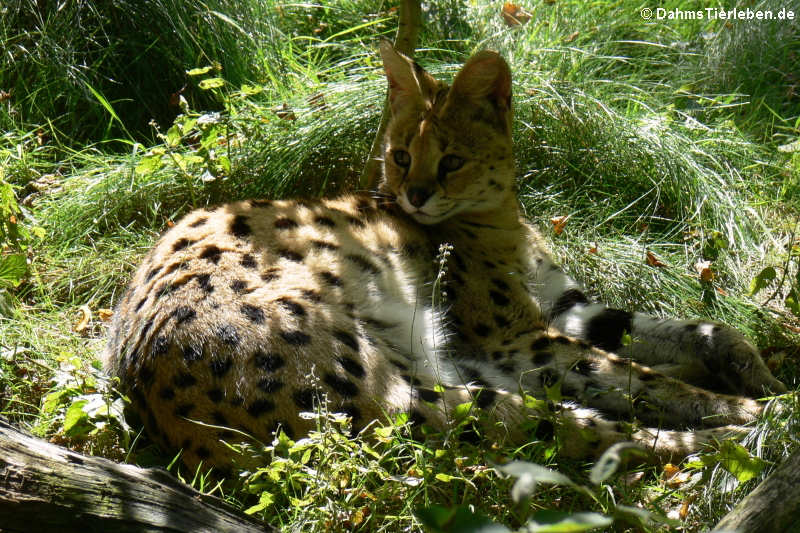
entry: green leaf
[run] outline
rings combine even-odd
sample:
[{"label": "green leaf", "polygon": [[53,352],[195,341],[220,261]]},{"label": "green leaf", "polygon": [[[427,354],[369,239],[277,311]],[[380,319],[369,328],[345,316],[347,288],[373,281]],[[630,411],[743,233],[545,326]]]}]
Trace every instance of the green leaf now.
[{"label": "green leaf", "polygon": [[739,444],[729,440],[723,442],[718,453],[712,456],[716,457],[723,468],[732,474],[741,482],[745,482],[755,477],[762,472],[767,465],[766,461],[751,455],[746,448]]},{"label": "green leaf", "polygon": [[449,509],[442,506],[433,505],[425,508],[418,508],[414,514],[428,532],[435,533],[511,533],[509,529],[502,525],[495,523],[485,516],[472,512],[469,508],[461,506]]},{"label": "green leaf", "polygon": [[222,87],[225,83],[224,79],[218,77],[216,78],[208,78],[200,81],[198,85],[200,89],[204,90],[208,90],[216,88]]},{"label": "green leaf", "polygon": [[180,143],[182,136],[179,127],[176,125],[172,125],[167,131],[165,138],[167,145],[172,147],[176,146]]},{"label": "green leaf", "polygon": [[83,408],[89,402],[86,400],[79,400],[70,405],[65,415],[64,424],[64,433],[69,437],[73,437],[88,433],[92,428],[89,422],[89,417]]},{"label": "green leaf", "polygon": [[626,456],[633,455],[647,456],[647,452],[640,446],[632,442],[619,442],[608,448],[601,456],[592,468],[590,475],[590,481],[595,484],[599,484],[610,478],[618,469],[622,461]]},{"label": "green leaf", "polygon": [[69,394],[73,392],[71,389],[60,389],[48,394],[45,398],[42,405],[42,413],[47,415],[55,413],[55,412],[58,407]]},{"label": "green leaf", "polygon": [[4,287],[8,288],[18,286],[27,275],[28,271],[27,262],[25,255],[19,254],[13,254],[0,257],[0,288]]},{"label": "green leaf", "polygon": [[274,498],[272,494],[268,492],[261,492],[258,503],[249,508],[244,511],[246,514],[251,515],[255,513],[266,509],[271,506],[274,502]]},{"label": "green leaf", "polygon": [[610,526],[613,522],[613,518],[597,513],[585,512],[571,513],[549,510],[543,510],[535,513],[527,524],[528,531],[532,533],[568,533],[588,531],[597,528]]},{"label": "green leaf", "polygon": [[512,461],[503,465],[494,467],[498,472],[518,479],[511,489],[511,495],[514,502],[518,503],[527,499],[534,493],[538,484],[542,483],[569,486],[575,486],[575,483],[566,476],[558,472],[536,464],[523,461]]},{"label": "green leaf", "polygon": [[750,282],[749,295],[753,296],[766,287],[776,278],[776,272],[774,268],[770,266],[765,268]]},{"label": "green leaf", "polygon": [[454,419],[459,420],[469,415],[473,409],[473,402],[470,401],[459,404],[453,409]]},{"label": "green leaf", "polygon": [[206,66],[204,67],[200,67],[191,69],[187,71],[186,72],[187,75],[192,76],[196,76],[205,74],[212,70],[213,66]]},{"label": "green leaf", "polygon": [[675,527],[681,526],[683,524],[678,520],[672,519],[658,513],[652,512],[642,508],[617,504],[615,508],[615,513],[627,515],[633,515],[642,525],[657,524],[664,524]]},{"label": "green leaf", "polygon": [[785,305],[789,308],[792,313],[797,316],[800,316],[800,294],[798,294],[798,287],[792,287],[786,297],[784,301]]},{"label": "green leaf", "polygon": [[141,158],[135,169],[136,173],[145,176],[150,174],[158,170],[164,166],[161,155],[149,155]]}]

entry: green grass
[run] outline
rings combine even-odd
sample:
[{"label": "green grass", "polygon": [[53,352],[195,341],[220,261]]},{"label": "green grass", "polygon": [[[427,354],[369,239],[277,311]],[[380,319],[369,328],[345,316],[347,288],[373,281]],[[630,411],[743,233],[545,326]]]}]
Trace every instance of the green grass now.
[{"label": "green grass", "polygon": [[[65,3],[59,11],[18,0],[0,10],[0,89],[11,94],[0,102],[0,183],[11,183],[23,208],[18,222],[45,231],[19,245],[29,259],[30,275],[20,287],[0,287],[14,308],[0,315],[0,414],[82,450],[147,463],[159,460],[143,437],[132,447],[120,422],[92,415],[65,430],[64,415],[76,401],[107,392],[91,363],[101,352],[105,327],[95,312],[115,305],[134,267],[166,226],[192,208],[247,197],[316,196],[354,188],[372,139],[386,90],[376,51],[379,36],[391,35],[397,22],[390,4],[374,0],[341,0],[322,6],[267,1],[187,3],[168,0],[104,3]],[[417,59],[437,76],[450,77],[473,51],[492,46],[507,58],[514,74],[515,136],[521,202],[567,269],[596,297],[612,304],[666,316],[706,316],[723,320],[748,333],[760,348],[787,348],[769,361],[787,385],[798,386],[798,322],[778,297],[763,305],[775,287],[748,297],[749,282],[765,267],[784,265],[800,210],[800,154],[785,149],[800,136],[800,22],[642,21],[635,1],[564,1],[523,5],[534,16],[526,25],[509,29],[498,14],[501,3],[438,2],[427,8]],[[541,442],[519,449],[411,440],[397,427],[380,439],[336,440],[332,426],[323,424],[319,435],[299,448],[283,443],[267,452],[275,465],[236,486],[205,487],[248,509],[267,491],[275,500],[257,515],[286,528],[323,531],[345,519],[360,531],[419,529],[412,512],[418,507],[471,505],[505,525],[518,526],[536,509],[614,511],[613,500],[667,512],[694,498],[684,525],[688,532],[710,527],[767,472],[731,491],[721,487],[732,478],[712,460],[691,470],[705,479],[695,486],[667,487],[658,471],[648,470],[630,486],[617,477],[595,489],[596,499],[561,487],[541,489],[526,506],[514,506],[508,494],[511,484],[485,467],[496,460],[515,458],[550,464],[587,485],[587,465],[563,461]],[[787,413],[768,416],[753,432],[771,446],[749,445],[752,452],[775,462],[791,451],[798,407],[789,404]],[[84,304],[95,313],[88,330],[73,332]],[[694,265],[709,259],[716,278],[701,282]],[[555,234],[549,218],[569,215],[563,234]],[[171,105],[169,98],[183,87],[187,108]],[[201,89],[202,79],[223,78],[222,87]],[[665,8],[696,8],[686,2],[663,2]],[[652,252],[665,266],[648,266],[646,252]],[[187,70],[211,66],[206,75],[190,76]],[[346,471],[360,475],[338,485]],[[790,279],[797,270],[797,260],[788,262]]]}]

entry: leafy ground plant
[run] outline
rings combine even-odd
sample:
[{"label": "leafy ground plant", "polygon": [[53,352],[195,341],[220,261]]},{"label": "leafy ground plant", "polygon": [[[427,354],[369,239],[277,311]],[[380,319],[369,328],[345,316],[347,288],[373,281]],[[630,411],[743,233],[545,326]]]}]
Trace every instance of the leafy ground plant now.
[{"label": "leafy ground plant", "polygon": [[[0,258],[12,267],[0,270],[0,290],[7,304],[0,314],[0,414],[74,448],[149,465],[168,465],[176,458],[160,456],[135,425],[127,429],[119,415],[119,400],[97,371],[107,320],[133,269],[162,231],[191,208],[251,197],[318,196],[352,188],[363,165],[386,92],[375,50],[379,37],[393,33],[397,18],[393,6],[374,0],[339,0],[318,5],[264,1],[192,3],[164,0],[65,3],[59,10],[39,10],[40,3],[17,0],[0,7],[0,35],[6,68],[0,68]],[[423,6],[424,28],[416,60],[445,79],[476,49],[496,48],[509,60],[514,74],[515,136],[521,202],[570,273],[597,299],[663,316],[709,317],[725,321],[751,335],[774,372],[790,387],[799,383],[796,224],[800,212],[798,168],[800,40],[797,20],[779,26],[741,21],[642,21],[639,2],[541,1],[520,4],[512,22],[497,3],[445,1]],[[179,472],[185,480],[287,530],[393,531],[446,528],[482,515],[497,531],[550,526],[569,515],[594,512],[618,531],[707,530],[796,446],[797,406],[787,396],[783,413],[769,412],[741,446],[724,443],[682,464],[620,471],[594,482],[590,466],[560,458],[557,443],[535,440],[520,448],[478,436],[479,446],[457,440],[457,433],[412,440],[402,420],[389,420],[352,439],[343,437],[348,422],[334,413],[315,413],[319,429],[306,440],[266,443],[264,466],[220,484],[204,472]],[[510,479],[499,468],[534,463],[566,477],[556,484],[541,482],[525,501],[510,496],[520,478],[536,481],[535,469]],[[621,511],[627,507],[644,509],[650,518]]]}]

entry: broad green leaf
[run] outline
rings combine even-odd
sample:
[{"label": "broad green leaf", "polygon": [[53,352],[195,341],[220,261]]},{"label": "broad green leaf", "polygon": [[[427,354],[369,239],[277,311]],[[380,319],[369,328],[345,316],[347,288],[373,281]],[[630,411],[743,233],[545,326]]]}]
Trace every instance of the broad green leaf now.
[{"label": "broad green leaf", "polygon": [[607,516],[601,514],[588,512],[570,513],[550,510],[544,510],[535,513],[526,525],[530,533],[568,533],[588,531],[594,529],[602,527],[607,527],[613,523],[613,519]]},{"label": "broad green leaf", "polygon": [[785,305],[789,308],[792,313],[797,316],[800,316],[800,295],[797,287],[792,287],[786,297],[784,301]]},{"label": "broad green leaf", "polygon": [[454,417],[457,421],[469,415],[473,408],[473,402],[469,401],[460,404],[455,407],[453,411]]},{"label": "broad green leaf", "polygon": [[750,282],[749,295],[754,295],[769,285],[776,277],[776,272],[774,268],[770,266],[765,268]]},{"label": "broad green leaf", "polygon": [[517,479],[511,490],[512,500],[516,503],[523,501],[530,497],[535,491],[538,484],[542,483],[569,486],[575,486],[575,483],[566,476],[558,472],[536,464],[523,461],[512,461],[503,465],[493,467],[499,472]]},{"label": "broad green leaf", "polygon": [[135,169],[136,173],[142,175],[148,175],[158,170],[163,167],[162,155],[152,155],[150,156],[146,156],[141,158]]},{"label": "broad green leaf", "polygon": [[18,286],[28,273],[27,261],[25,255],[19,254],[12,254],[0,257],[0,288],[5,287],[14,287]]},{"label": "broad green leaf", "polygon": [[658,513],[652,512],[642,508],[617,504],[615,508],[615,513],[627,514],[635,516],[639,521],[645,525],[652,524],[664,524],[675,527],[681,526],[683,524],[678,520],[672,519]]},{"label": "broad green leaf", "polygon": [[268,492],[261,492],[258,503],[249,508],[244,511],[246,514],[251,515],[255,513],[266,509],[271,506],[274,502],[274,498],[272,494]]},{"label": "broad green leaf", "polygon": [[212,70],[213,66],[206,66],[204,67],[200,67],[191,69],[187,71],[186,72],[187,75],[192,76],[196,76],[205,74]]},{"label": "broad green leaf", "polygon": [[89,423],[89,417],[83,408],[88,403],[87,400],[81,400],[73,403],[67,410],[64,421],[64,433],[69,437],[73,437],[87,433],[92,429]]},{"label": "broad green leaf", "polygon": [[43,401],[41,410],[43,414],[53,414],[62,402],[64,398],[68,396],[72,391],[69,389],[59,389],[48,394]]},{"label": "broad green leaf", "polygon": [[224,79],[216,77],[218,78],[210,78],[202,80],[198,83],[199,88],[203,90],[207,90],[222,87],[225,83]]},{"label": "broad green leaf", "polygon": [[441,473],[437,473],[435,476],[436,479],[440,481],[448,483],[454,479],[458,479],[455,477],[447,474]]},{"label": "broad green leaf", "polygon": [[434,533],[511,533],[509,529],[502,525],[495,523],[485,516],[472,512],[469,508],[462,506],[451,508],[435,505],[423,508],[419,508],[415,511],[415,515],[425,528],[425,530]]},{"label": "broad green leaf", "polygon": [[713,455],[725,469],[732,474],[741,482],[745,482],[755,477],[763,471],[767,464],[766,461],[751,455],[746,448],[739,444],[729,440],[723,442],[718,453]]},{"label": "broad green leaf", "polygon": [[599,484],[610,478],[618,469],[624,457],[631,455],[638,455],[646,457],[647,453],[642,447],[632,442],[619,442],[608,448],[601,456],[592,468],[590,475],[590,481],[595,484]]},{"label": "broad green leaf", "polygon": [[180,129],[177,125],[172,125],[167,131],[165,138],[167,145],[173,147],[178,146],[180,142],[182,137]]}]

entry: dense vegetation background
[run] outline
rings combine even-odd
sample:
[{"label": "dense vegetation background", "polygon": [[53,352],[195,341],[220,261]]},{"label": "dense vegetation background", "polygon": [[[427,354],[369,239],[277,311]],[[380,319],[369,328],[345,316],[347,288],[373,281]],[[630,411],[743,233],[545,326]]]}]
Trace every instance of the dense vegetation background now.
[{"label": "dense vegetation background", "polygon": [[[117,415],[120,403],[96,369],[108,317],[135,265],[162,230],[191,208],[251,196],[315,196],[355,187],[379,119],[385,88],[376,48],[379,37],[394,35],[396,6],[379,0],[340,0],[318,4],[254,0],[74,2],[11,0],[0,9],[0,413],[44,436],[86,451],[150,465],[164,460]],[[798,384],[800,149],[800,2],[745,2],[739,8],[793,10],[794,20],[643,20],[640,1],[529,0],[517,6],[495,2],[449,0],[426,3],[418,62],[447,79],[473,51],[494,47],[507,58],[514,74],[515,136],[521,201],[532,220],[542,228],[555,253],[594,296],[619,306],[679,317],[708,316],[729,322],[751,335],[778,376],[793,388]],[[420,527],[413,510],[436,504],[450,510],[471,505],[509,527],[519,526],[540,510],[591,510],[617,517],[616,528],[699,530],[712,524],[792,447],[796,421],[790,411],[755,427],[746,456],[752,476],[737,474],[723,448],[684,466],[673,483],[661,469],[608,479],[587,494],[559,486],[540,491],[526,505],[513,505],[505,482],[490,467],[494,461],[515,458],[553,464],[587,486],[587,466],[560,461],[552,444],[534,442],[522,449],[446,443],[430,447],[410,441],[398,427],[355,442],[334,438],[336,422],[322,416],[322,436],[308,444],[277,443],[269,467],[233,484],[218,486],[188,472],[187,479],[289,529],[395,530]],[[660,2],[666,9],[703,9],[702,2]],[[657,513],[645,519],[619,505],[620,501]],[[664,513],[678,520],[670,525],[651,521]]]}]

